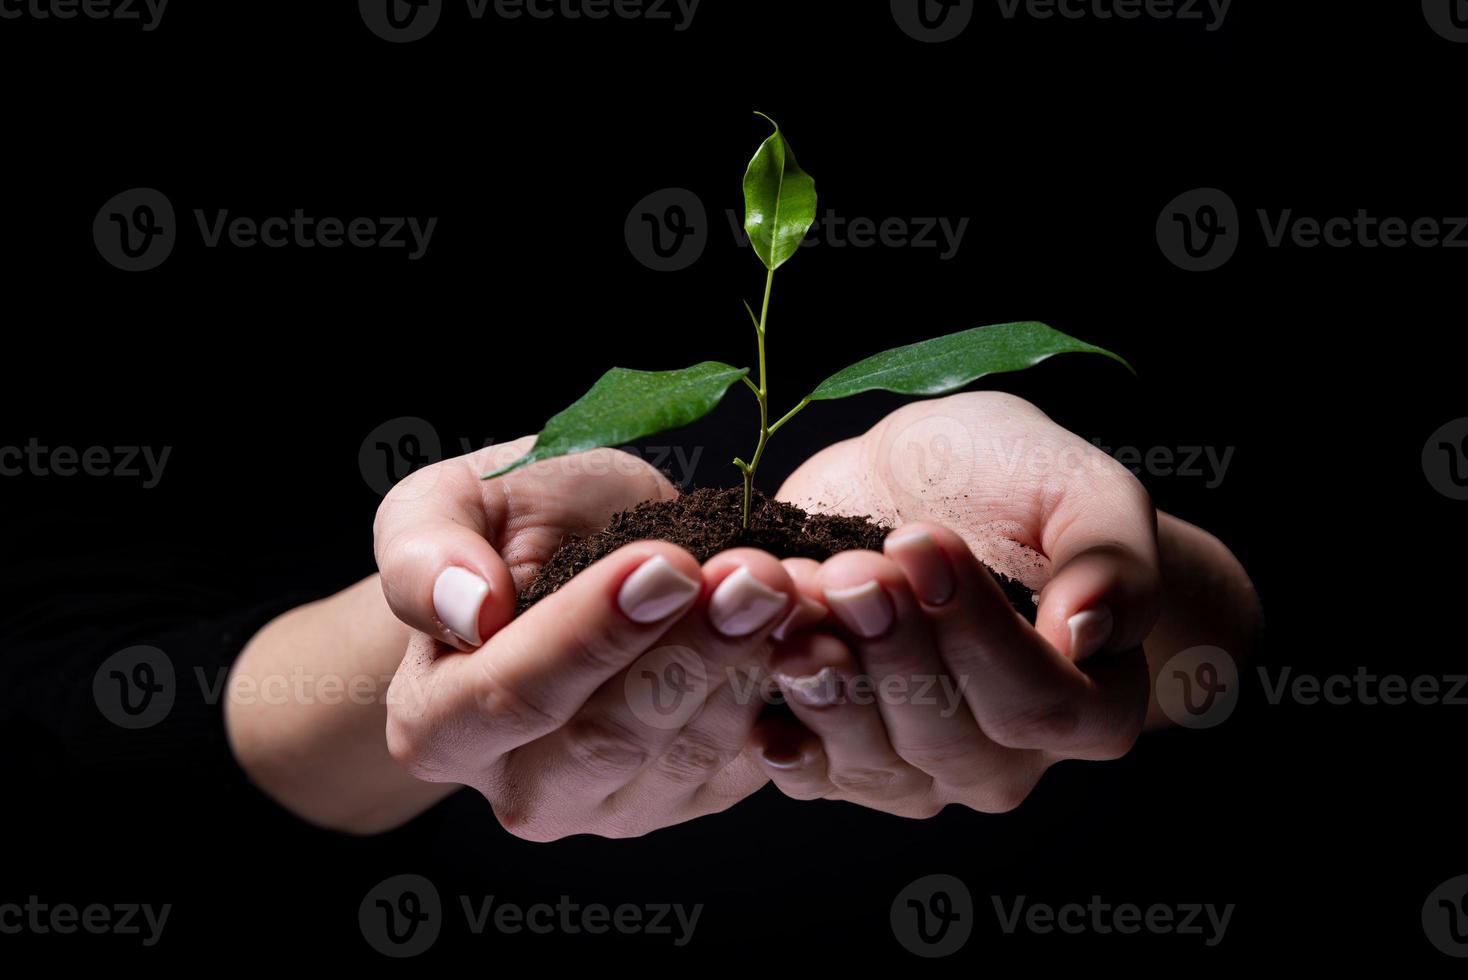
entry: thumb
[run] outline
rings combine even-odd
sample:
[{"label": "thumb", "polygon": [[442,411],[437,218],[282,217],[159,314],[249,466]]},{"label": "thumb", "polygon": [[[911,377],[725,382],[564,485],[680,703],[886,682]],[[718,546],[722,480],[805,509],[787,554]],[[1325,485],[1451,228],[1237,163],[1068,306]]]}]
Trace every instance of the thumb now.
[{"label": "thumb", "polygon": [[478,531],[449,520],[418,524],[399,533],[380,547],[378,559],[385,598],[396,616],[409,625],[464,650],[476,649],[515,617],[516,594],[513,579],[503,559]]}]

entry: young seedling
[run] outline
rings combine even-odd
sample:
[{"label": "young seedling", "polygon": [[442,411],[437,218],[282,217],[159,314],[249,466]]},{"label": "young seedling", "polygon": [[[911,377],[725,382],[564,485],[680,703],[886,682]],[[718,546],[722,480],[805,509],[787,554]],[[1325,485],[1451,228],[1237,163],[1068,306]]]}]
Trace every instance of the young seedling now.
[{"label": "young seedling", "polygon": [[814,401],[834,400],[876,390],[926,397],[953,392],[986,375],[1027,369],[1058,353],[1102,354],[1132,369],[1120,356],[1035,322],[1009,323],[975,328],[882,352],[864,359],[827,378],[775,422],[770,422],[766,340],[774,273],[796,254],[816,218],[817,202],[814,180],[800,168],[778,124],[764,116],[776,128],[756,152],[744,175],[745,225],[752,247],[767,271],[759,314],[744,303],[756,330],[759,384],[749,378],[751,370],[709,360],[681,370],[646,372],[613,367],[579,400],[548,421],[528,454],[483,478],[492,479],[538,461],[628,442],[692,423],[712,411],[733,384],[742,382],[755,394],[760,414],[759,439],[750,460],[734,459],[744,481],[743,525],[748,528],[755,476],[770,438]]}]

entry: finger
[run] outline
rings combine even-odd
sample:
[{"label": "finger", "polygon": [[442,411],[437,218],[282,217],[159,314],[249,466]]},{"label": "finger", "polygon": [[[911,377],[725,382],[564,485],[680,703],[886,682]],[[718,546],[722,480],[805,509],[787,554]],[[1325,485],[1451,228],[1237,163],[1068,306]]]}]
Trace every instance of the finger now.
[{"label": "finger", "polygon": [[892,747],[870,682],[849,647],[837,637],[824,633],[808,632],[797,634],[773,649],[769,669],[781,688],[795,718],[820,739],[828,762],[828,775],[842,798],[883,802],[926,798],[933,781],[904,761]]},{"label": "finger", "polygon": [[956,533],[933,523],[906,524],[887,539],[886,552],[899,564],[920,595],[937,598],[948,590],[937,587],[951,579],[951,596],[944,602],[923,602],[943,660],[952,676],[967,679],[963,686],[965,698],[981,729],[991,740],[1009,748],[1046,750],[1070,757],[1109,758],[1127,751],[1139,731],[1146,704],[1145,663],[1131,654],[1098,659],[1084,669],[1067,659],[1014,611],[997,584]]},{"label": "finger", "polygon": [[[385,598],[396,616],[410,626],[464,651],[476,648],[513,618],[516,592],[508,567],[489,541],[493,516],[485,511],[481,473],[473,461],[484,454],[447,460],[417,471],[395,486],[379,507],[374,525],[374,548]],[[524,452],[534,439],[494,447],[508,462]]]},{"label": "finger", "polygon": [[626,670],[596,691],[563,727],[516,752],[511,765],[544,775],[565,798],[596,802],[607,799],[674,747],[714,693],[730,687],[734,702],[724,702],[704,723],[710,730],[691,734],[681,761],[658,775],[663,783],[676,781],[689,788],[737,755],[740,743],[728,744],[738,731],[747,730],[761,703],[758,671],[765,642],[793,600],[795,589],[786,571],[774,557],[754,549],[737,549],[717,555],[703,567],[704,597]]},{"label": "finger", "polygon": [[946,785],[962,788],[983,784],[1004,766],[1014,751],[997,745],[984,736],[964,699],[963,685],[982,681],[974,677],[952,677],[940,657],[930,625],[901,568],[893,560],[873,552],[855,551],[835,555],[820,568],[819,584],[836,618],[843,624],[865,675],[871,678],[877,705],[893,748],[904,761]]},{"label": "finger", "polygon": [[821,594],[819,580],[820,563],[812,559],[800,558],[783,559],[782,564],[795,584],[799,599],[773,633],[774,640],[782,641],[792,634],[817,625],[827,620],[828,613]]},{"label": "finger", "polygon": [[476,752],[496,755],[526,744],[564,726],[601,687],[658,642],[675,621],[693,606],[702,590],[701,571],[695,560],[683,550],[664,542],[641,542],[626,546],[594,564],[508,625],[478,652],[446,656],[438,668],[451,676],[439,686],[453,694],[442,698],[444,715],[476,719]]},{"label": "finger", "polygon": [[828,762],[820,739],[791,716],[783,713],[773,713],[760,718],[751,733],[749,745],[768,777],[785,795],[798,800],[823,799],[837,792],[828,777]]},{"label": "finger", "polygon": [[1103,650],[1131,650],[1139,646],[1155,624],[1160,608],[1160,580],[1155,511],[1145,490],[1132,474],[1115,463],[1098,473],[1089,469],[1080,484],[1068,486],[1047,518],[1042,533],[1042,548],[1052,561],[1055,572],[1040,594],[1035,628],[1056,648],[1077,663]]}]

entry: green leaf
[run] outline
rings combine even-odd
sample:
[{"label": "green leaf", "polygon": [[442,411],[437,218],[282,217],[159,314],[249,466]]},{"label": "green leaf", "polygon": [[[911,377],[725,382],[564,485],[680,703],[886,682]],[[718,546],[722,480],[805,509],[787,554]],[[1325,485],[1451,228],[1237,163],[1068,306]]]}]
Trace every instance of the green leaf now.
[{"label": "green leaf", "polygon": [[718,404],[730,386],[749,374],[748,368],[737,368],[718,362],[704,362],[685,369],[649,372],[614,368],[603,375],[583,397],[548,421],[529,454],[482,478],[491,479],[539,461],[608,446],[617,446],[646,436],[684,426],[704,416]]},{"label": "green leaf", "polygon": [[795,255],[815,219],[817,199],[814,180],[800,168],[790,147],[776,123],[767,116],[757,113],[775,125],[775,132],[762,144],[749,165],[743,183],[746,208],[745,227],[755,251],[771,272]]},{"label": "green leaf", "polygon": [[912,395],[937,395],[954,391],[985,375],[1025,369],[1059,353],[1090,353],[1104,355],[1133,370],[1120,356],[1076,339],[1038,322],[1022,322],[980,327],[886,351],[859,362],[824,380],[809,397],[813,400],[834,400],[877,389]]}]

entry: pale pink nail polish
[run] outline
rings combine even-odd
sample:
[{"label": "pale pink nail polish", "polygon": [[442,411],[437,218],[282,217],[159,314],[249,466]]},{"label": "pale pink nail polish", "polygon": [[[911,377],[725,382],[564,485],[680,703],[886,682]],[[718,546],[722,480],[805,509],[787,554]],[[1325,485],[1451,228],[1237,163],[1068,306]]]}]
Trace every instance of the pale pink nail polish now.
[{"label": "pale pink nail polish", "polygon": [[833,668],[826,667],[814,674],[797,677],[784,674],[776,674],[777,679],[787,697],[800,704],[814,708],[826,707],[836,703],[841,695],[840,679]]},{"label": "pale pink nail polish", "polygon": [[784,593],[770,588],[754,577],[747,567],[742,567],[726,577],[714,591],[709,604],[709,615],[716,629],[728,637],[741,637],[754,633],[766,626],[786,608],[790,598]]},{"label": "pale pink nail polish", "polygon": [[929,605],[941,605],[953,598],[956,590],[954,575],[946,557],[932,536],[925,532],[916,532],[888,539],[884,550],[906,573],[915,591],[923,602]]},{"label": "pale pink nail polish", "polygon": [[825,595],[830,606],[846,627],[864,638],[872,639],[882,635],[892,626],[895,613],[890,599],[877,581],[873,580],[860,586],[838,590],[826,590]]},{"label": "pale pink nail polish", "polygon": [[690,605],[701,589],[700,583],[680,574],[663,556],[654,556],[646,561],[625,580],[618,594],[618,606],[628,618],[639,624],[655,623]]},{"label": "pale pink nail polish", "polygon": [[436,615],[442,624],[467,644],[478,646],[482,641],[479,627],[480,613],[489,592],[489,585],[483,578],[465,568],[454,566],[443,570],[435,581],[433,592],[433,602]]},{"label": "pale pink nail polish", "polygon": [[783,642],[791,633],[815,624],[825,617],[826,609],[820,603],[801,595],[797,602],[786,617],[772,633],[772,637],[777,641]]},{"label": "pale pink nail polish", "polygon": [[1073,661],[1079,662],[1093,655],[1101,650],[1110,638],[1114,627],[1113,615],[1107,605],[1101,604],[1069,617],[1068,623],[1071,633],[1071,645],[1070,656]]}]

